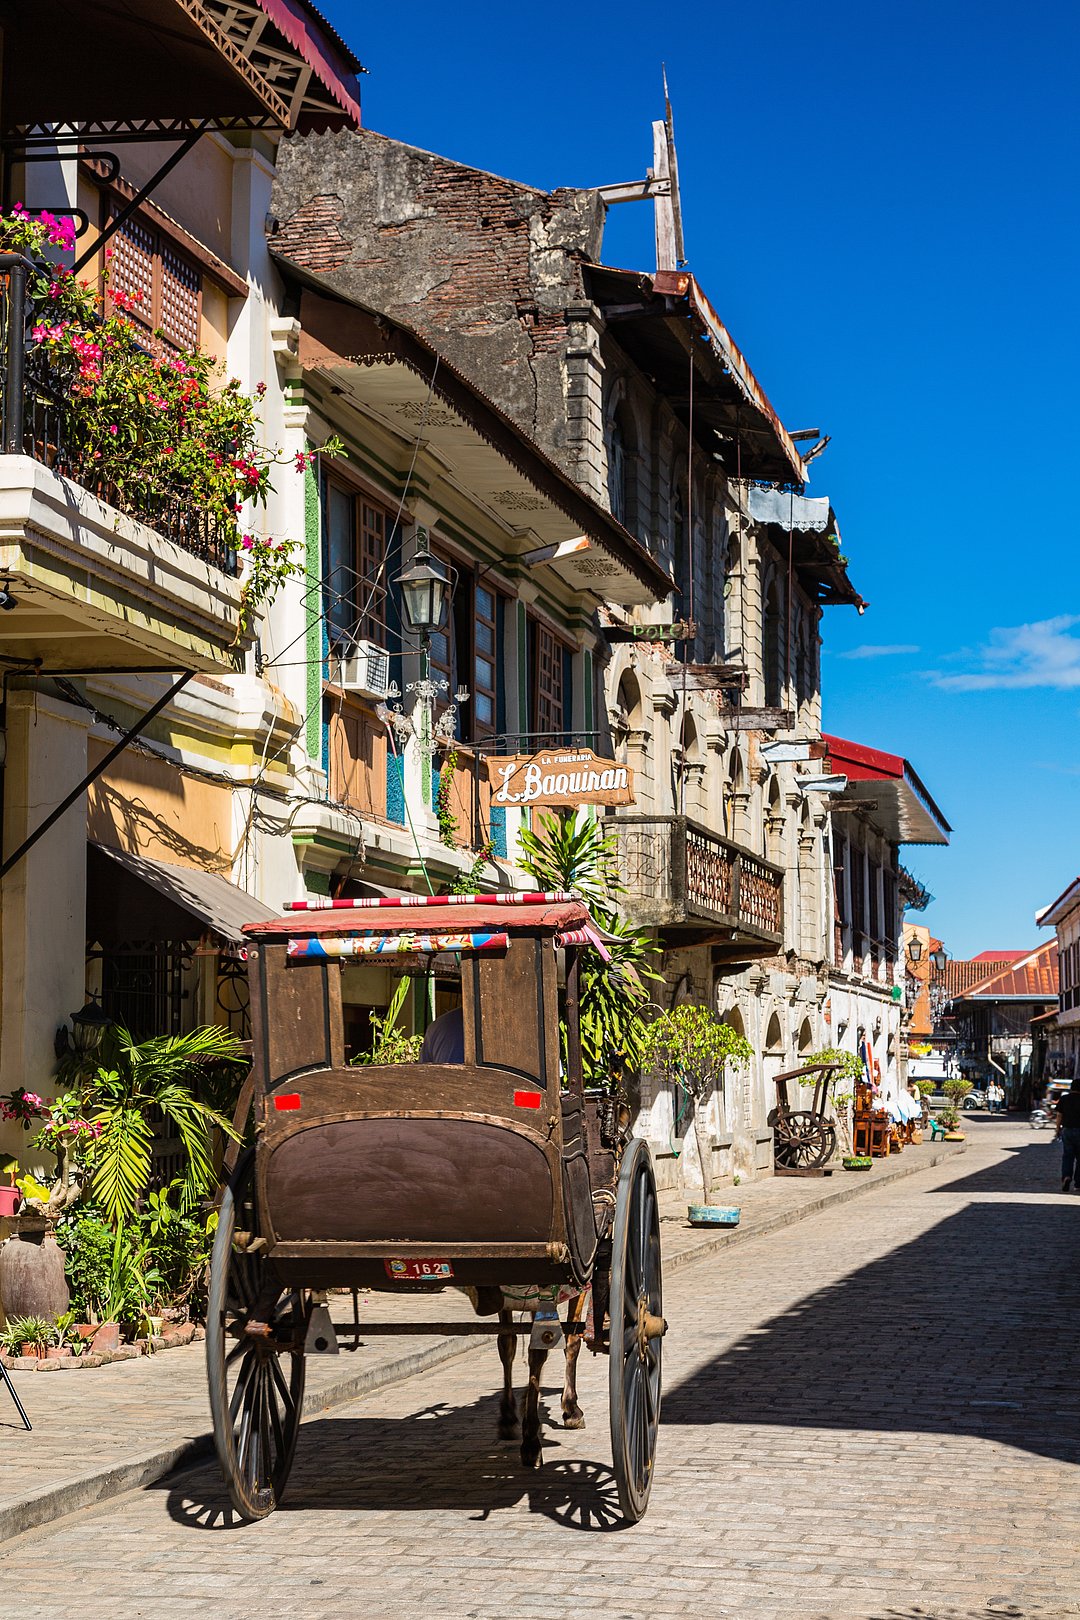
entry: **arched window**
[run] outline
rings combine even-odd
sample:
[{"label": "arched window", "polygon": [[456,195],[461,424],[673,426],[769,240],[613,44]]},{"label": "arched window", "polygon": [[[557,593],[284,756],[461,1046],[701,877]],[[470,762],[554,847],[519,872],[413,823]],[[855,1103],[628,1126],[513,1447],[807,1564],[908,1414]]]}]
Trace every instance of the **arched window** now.
[{"label": "arched window", "polygon": [[617,415],[613,414],[609,422],[607,438],[607,468],[609,504],[612,515],[625,526],[628,520],[627,457],[626,444],[622,426]]}]

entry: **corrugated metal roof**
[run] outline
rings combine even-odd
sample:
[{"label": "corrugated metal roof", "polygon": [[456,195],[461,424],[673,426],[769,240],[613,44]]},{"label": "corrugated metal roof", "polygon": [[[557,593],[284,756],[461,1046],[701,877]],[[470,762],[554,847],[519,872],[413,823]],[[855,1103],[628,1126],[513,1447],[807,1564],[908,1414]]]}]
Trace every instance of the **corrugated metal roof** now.
[{"label": "corrugated metal roof", "polygon": [[1058,956],[1057,943],[1053,940],[1045,943],[1016,962],[999,969],[974,984],[958,998],[967,1001],[1025,1000],[1055,1000],[1059,993]]},{"label": "corrugated metal roof", "polygon": [[279,920],[279,914],[222,876],[197,869],[183,867],[91,842],[93,848],[151,887],[229,943],[243,942],[245,924]]}]

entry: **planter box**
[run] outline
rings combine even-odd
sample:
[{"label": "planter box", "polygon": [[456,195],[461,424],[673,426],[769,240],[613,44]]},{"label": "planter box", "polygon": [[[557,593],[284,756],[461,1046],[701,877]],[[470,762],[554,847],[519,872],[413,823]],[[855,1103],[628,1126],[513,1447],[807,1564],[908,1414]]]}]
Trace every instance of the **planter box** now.
[{"label": "planter box", "polygon": [[731,1206],[698,1205],[690,1204],[688,1208],[687,1218],[690,1225],[704,1227],[733,1227],[738,1225],[741,1212],[740,1208]]}]

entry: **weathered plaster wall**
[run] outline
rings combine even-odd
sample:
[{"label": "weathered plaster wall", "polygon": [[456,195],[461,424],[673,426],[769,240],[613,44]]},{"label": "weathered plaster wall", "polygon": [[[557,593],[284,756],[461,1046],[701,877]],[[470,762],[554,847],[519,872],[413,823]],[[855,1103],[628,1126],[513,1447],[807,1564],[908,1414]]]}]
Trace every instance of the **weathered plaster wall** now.
[{"label": "weathered plaster wall", "polygon": [[274,251],[348,296],[415,329],[474,380],[538,442],[564,464],[568,461],[564,374],[569,310],[584,303],[579,263],[599,256],[604,210],[597,193],[568,190],[543,192],[386,139],[367,130],[285,140],[281,146],[271,208]]}]

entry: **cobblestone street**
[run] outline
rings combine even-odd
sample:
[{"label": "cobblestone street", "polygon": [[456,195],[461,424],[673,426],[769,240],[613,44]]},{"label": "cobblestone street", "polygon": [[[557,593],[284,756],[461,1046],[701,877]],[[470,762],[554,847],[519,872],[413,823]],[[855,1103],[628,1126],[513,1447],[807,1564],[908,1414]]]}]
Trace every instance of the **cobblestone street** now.
[{"label": "cobblestone street", "polygon": [[[964,1156],[677,1271],[666,1290],[665,1393],[655,1487],[645,1521],[624,1529],[613,1504],[606,1425],[606,1363],[583,1356],[581,1397],[589,1428],[572,1434],[550,1423],[542,1473],[523,1476],[512,1444],[495,1441],[497,1355],[454,1360],[305,1424],[285,1505],[266,1523],[231,1525],[214,1467],[200,1467],[8,1543],[0,1556],[4,1605],[25,1620],[53,1619],[60,1591],[76,1598],[81,1620],[110,1616],[430,1616],[456,1620],[585,1614],[629,1620],[655,1616],[839,1617],[1080,1616],[1080,1390],[1075,1385],[1077,1201],[1058,1194],[1058,1159],[1047,1132],[975,1118]],[[546,1390],[553,1421],[560,1364],[552,1358]],[[86,1447],[94,1446],[93,1407],[87,1403]]]}]

